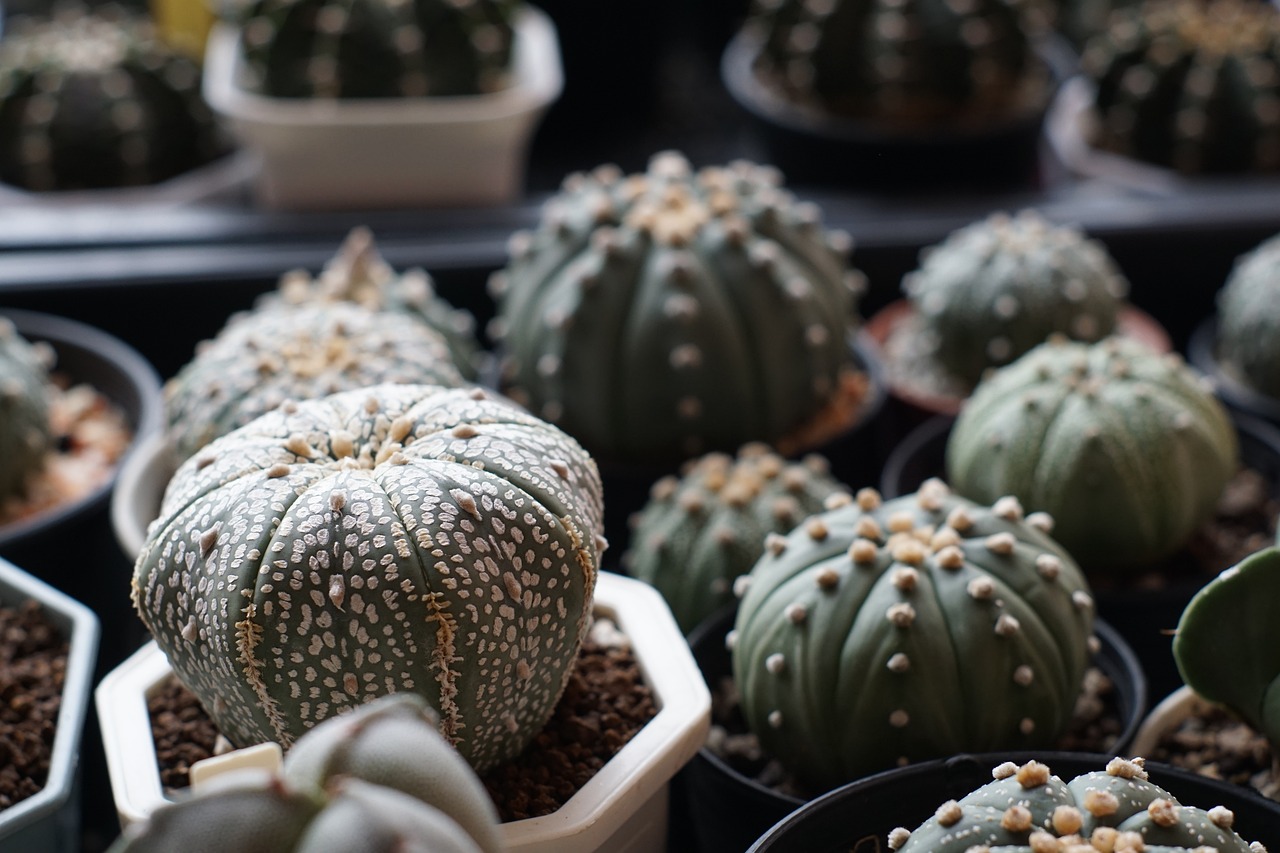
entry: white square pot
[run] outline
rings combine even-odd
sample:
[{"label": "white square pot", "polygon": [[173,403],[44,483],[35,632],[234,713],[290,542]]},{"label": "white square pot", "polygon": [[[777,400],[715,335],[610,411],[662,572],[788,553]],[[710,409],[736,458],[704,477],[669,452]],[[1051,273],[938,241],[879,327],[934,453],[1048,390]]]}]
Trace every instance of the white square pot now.
[{"label": "white square pot", "polygon": [[[658,713],[619,752],[560,809],[551,815],[502,824],[502,837],[510,853],[585,853],[592,850],[613,853],[659,853],[666,848],[668,788],[671,777],[695,755],[707,735],[710,718],[710,695],[685,640],[661,596],[647,584],[607,572],[599,575],[594,602],[595,614],[613,619],[632,645],[646,684],[652,690]],[[122,824],[139,821],[167,802],[161,784],[146,701],[172,672],[166,658],[154,643],[149,643],[109,674],[96,689],[96,702],[115,802]]]},{"label": "white square pot", "polygon": [[212,32],[206,53],[203,84],[205,98],[244,146],[260,155],[261,166],[257,186],[259,202],[272,208],[366,208],[408,206],[491,205],[513,202],[522,191],[527,146],[540,117],[561,92],[563,81],[555,29],[544,13],[527,6],[517,18],[513,53],[514,79],[511,86],[497,93],[471,96],[371,99],[282,99],[249,93],[238,86],[242,63],[236,30],[221,24]]}]

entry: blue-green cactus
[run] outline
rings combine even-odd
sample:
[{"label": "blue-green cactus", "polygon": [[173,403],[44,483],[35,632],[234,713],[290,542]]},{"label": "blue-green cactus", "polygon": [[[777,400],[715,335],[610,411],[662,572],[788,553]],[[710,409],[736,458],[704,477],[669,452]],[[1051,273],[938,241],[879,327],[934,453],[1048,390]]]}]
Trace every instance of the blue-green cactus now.
[{"label": "blue-green cactus", "polygon": [[1217,298],[1217,354],[1223,370],[1237,380],[1265,395],[1280,399],[1280,269],[1280,234],[1269,239],[1238,259]]},{"label": "blue-green cactus", "polygon": [[51,385],[48,372],[54,354],[47,346],[33,345],[21,337],[10,320],[0,317],[0,500],[25,494],[29,477],[44,467],[47,453],[52,447],[53,441],[49,415]]}]

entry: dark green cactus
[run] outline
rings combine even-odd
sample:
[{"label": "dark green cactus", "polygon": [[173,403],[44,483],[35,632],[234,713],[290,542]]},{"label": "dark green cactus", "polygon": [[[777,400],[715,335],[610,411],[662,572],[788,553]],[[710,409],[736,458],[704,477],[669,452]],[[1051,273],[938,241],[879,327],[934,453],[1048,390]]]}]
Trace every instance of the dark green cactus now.
[{"label": "dark green cactus", "polygon": [[240,42],[245,62],[244,83],[250,89],[275,98],[383,98],[470,95],[497,91],[509,85],[513,42],[513,21],[519,5],[515,0],[412,0],[406,3],[389,0],[253,0],[240,15]]},{"label": "dark green cactus", "polygon": [[921,266],[903,279],[903,289],[918,310],[921,346],[927,357],[971,389],[988,368],[1009,363],[1057,332],[1083,341],[1095,341],[1112,333],[1129,284],[1102,245],[1073,228],[1052,225],[1034,211],[1026,210],[1013,217],[998,213],[960,229],[923,253]]},{"label": "dark green cactus", "polygon": [[1280,234],[1267,240],[1237,260],[1223,288],[1217,296],[1217,354],[1223,370],[1244,384],[1268,396],[1280,398],[1280,299]]},{"label": "dark green cactus", "polygon": [[441,730],[480,772],[517,754],[546,723],[569,676],[590,608],[603,541],[601,484],[593,460],[566,434],[485,391],[406,385],[382,385],[284,406],[209,444],[178,469],[135,567],[133,601],[180,679],[196,694],[222,733],[239,746],[271,740],[287,746],[313,724],[388,692],[417,692],[441,713]]},{"label": "dark green cactus", "polygon": [[713,612],[732,601],[732,583],[751,568],[763,553],[765,537],[771,533],[787,534],[804,518],[821,510],[832,495],[847,495],[846,488],[829,475],[826,459],[809,455],[803,462],[789,463],[760,444],[743,447],[736,460],[723,453],[710,454],[689,463],[679,478],[668,475],[653,486],[649,502],[633,520],[632,549],[622,558],[632,576],[656,586],[669,604],[683,632],[688,633]]},{"label": "dark green cactus", "polygon": [[561,192],[546,204],[539,229],[512,238],[510,264],[490,281],[500,305],[493,331],[503,343],[502,383],[512,397],[580,439],[594,454],[613,460],[670,462],[714,450],[732,450],[752,440],[806,445],[796,434],[824,419],[850,424],[865,391],[865,377],[856,370],[849,345],[864,277],[847,267],[848,236],[824,231],[815,205],[799,203],[783,188],[777,171],[743,162],[695,172],[682,156],[668,151],[653,158],[646,174],[627,176],[608,166],[567,178]]},{"label": "dark green cactus", "polygon": [[960,799],[941,804],[934,815],[913,831],[898,827],[888,837],[888,849],[903,853],[1072,853],[1124,851],[1156,853],[1266,853],[1261,843],[1248,843],[1233,830],[1234,814],[1220,805],[1206,809],[1185,805],[1150,780],[1142,759],[1115,759],[1104,770],[1084,774],[1065,783],[1046,765],[1032,760],[1020,767],[1010,762],[993,769],[994,780]]},{"label": "dark green cactus", "polygon": [[154,184],[207,163],[226,152],[212,116],[201,95],[200,70],[194,62],[162,43],[151,23],[106,10],[96,13],[66,11],[51,21],[16,26],[0,43],[0,181],[35,191],[93,189]]},{"label": "dark green cactus", "polygon": [[1132,573],[1178,550],[1213,513],[1223,487],[1238,468],[1238,442],[1229,416],[1204,383],[1177,355],[1160,355],[1133,341],[1113,337],[1092,345],[1053,339],[982,381],[955,422],[946,450],[947,476],[958,492],[981,502],[1011,493],[1030,509],[1048,511],[1055,520],[1054,537],[1087,569]]},{"label": "dark green cactus", "polygon": [[808,519],[786,537],[770,537],[765,554],[744,580],[745,591],[730,640],[734,675],[747,721],[765,750],[816,792],[900,763],[966,752],[1045,747],[1065,731],[1087,666],[1094,609],[1085,579],[1069,555],[1042,531],[1050,522],[1042,513],[1024,519],[1018,501],[1005,497],[989,509],[955,496],[940,481],[931,480],[918,493],[882,503],[875,491],[866,488],[847,504]]},{"label": "dark green cactus", "polygon": [[1280,170],[1280,110],[1277,106],[1277,82],[1280,78],[1280,14],[1271,4],[1240,0],[1148,0],[1142,4],[1115,12],[1104,32],[1088,42],[1082,55],[1082,67],[1096,87],[1092,143],[1102,149],[1190,174]]},{"label": "dark green cactus", "polygon": [[53,438],[49,415],[51,385],[48,371],[53,361],[53,353],[47,346],[30,344],[18,333],[10,320],[0,316],[0,500],[25,494],[29,477],[44,467],[47,453],[53,446]]}]

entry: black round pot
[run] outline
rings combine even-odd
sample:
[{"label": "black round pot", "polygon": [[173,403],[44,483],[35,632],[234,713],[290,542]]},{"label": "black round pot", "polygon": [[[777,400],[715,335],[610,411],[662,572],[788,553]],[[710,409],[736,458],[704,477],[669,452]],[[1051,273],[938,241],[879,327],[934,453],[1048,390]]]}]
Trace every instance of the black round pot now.
[{"label": "black round pot", "polygon": [[[900,826],[913,829],[923,823],[943,802],[960,798],[991,780],[991,769],[1006,760],[1021,764],[1032,759],[1042,761],[1064,781],[1080,774],[1102,769],[1112,756],[1103,754],[1046,752],[964,755],[895,769],[851,783],[810,802],[775,825],[749,849],[752,853],[870,853],[886,850],[888,833]],[[1234,829],[1248,841],[1260,841],[1271,850],[1280,844],[1280,806],[1240,787],[1151,761],[1146,765],[1151,780],[1175,796],[1182,804],[1208,809],[1222,804],[1235,813]]]},{"label": "black round pot", "polygon": [[[800,798],[783,794],[736,770],[704,746],[680,773],[680,786],[684,790],[689,814],[695,815],[694,828],[700,853],[734,853],[746,849],[772,825],[806,803]],[[1115,754],[1122,754],[1137,732],[1147,705],[1147,687],[1142,665],[1121,636],[1110,626],[1099,620],[1094,627],[1102,646],[1092,661],[1115,685],[1118,708],[1125,725],[1115,746]],[[718,683],[732,673],[732,661],[724,641],[736,615],[736,604],[720,610],[692,632],[689,638],[694,657],[713,694]]]},{"label": "black round pot", "polygon": [[1215,392],[1224,403],[1232,409],[1276,425],[1280,425],[1280,400],[1255,390],[1244,383],[1229,371],[1225,370],[1217,357],[1216,317],[1209,317],[1200,322],[1194,330],[1188,342],[1187,353],[1189,363],[1209,377],[1214,385]]}]

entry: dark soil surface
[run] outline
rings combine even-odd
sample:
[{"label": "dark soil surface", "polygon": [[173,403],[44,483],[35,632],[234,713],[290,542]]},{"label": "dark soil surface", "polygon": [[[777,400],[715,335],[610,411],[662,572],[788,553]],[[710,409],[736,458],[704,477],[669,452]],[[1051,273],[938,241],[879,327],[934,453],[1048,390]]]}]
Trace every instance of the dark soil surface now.
[{"label": "dark soil surface", "polygon": [[0,606],[0,811],[40,791],[46,783],[66,672],[68,645],[58,629],[49,622],[39,604],[29,601],[14,607]]}]

